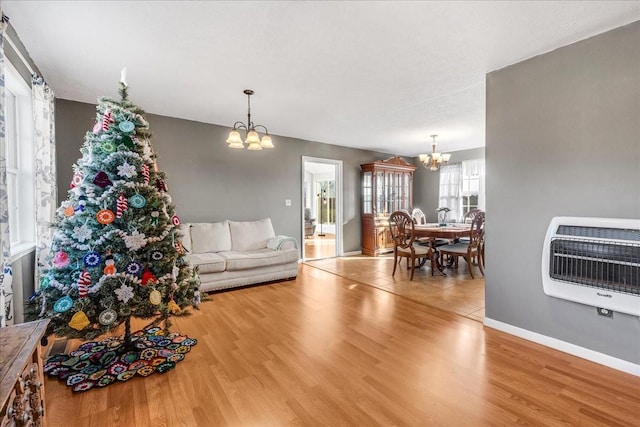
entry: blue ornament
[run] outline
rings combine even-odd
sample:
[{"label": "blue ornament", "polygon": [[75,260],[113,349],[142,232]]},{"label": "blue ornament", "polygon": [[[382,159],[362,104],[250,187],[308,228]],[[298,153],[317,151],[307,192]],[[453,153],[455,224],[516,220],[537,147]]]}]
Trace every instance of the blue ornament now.
[{"label": "blue ornament", "polygon": [[135,128],[135,126],[132,122],[128,121],[121,121],[118,126],[121,131],[124,132],[128,133],[132,132]]},{"label": "blue ornament", "polygon": [[129,203],[132,207],[137,208],[143,208],[146,204],[146,200],[143,195],[137,194],[133,194],[129,199]]},{"label": "blue ornament", "polygon": [[90,267],[89,268],[98,266],[102,260],[100,254],[94,251],[92,251],[88,253],[83,257],[83,261],[86,267]]},{"label": "blue ornament", "polygon": [[73,307],[73,303],[72,299],[68,296],[64,296],[55,302],[54,306],[54,310],[59,313],[62,313],[67,311]]},{"label": "blue ornament", "polygon": [[125,269],[127,273],[135,276],[139,276],[142,271],[142,266],[139,262],[135,261],[133,261],[128,264],[127,265]]}]

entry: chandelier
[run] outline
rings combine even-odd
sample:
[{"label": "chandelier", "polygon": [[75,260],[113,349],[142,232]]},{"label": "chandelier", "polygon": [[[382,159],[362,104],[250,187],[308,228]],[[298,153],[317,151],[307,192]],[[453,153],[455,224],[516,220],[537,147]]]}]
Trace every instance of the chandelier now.
[{"label": "chandelier", "polygon": [[[242,92],[248,96],[248,105],[247,122],[246,124],[240,121],[235,122],[233,128],[230,132],[226,141],[228,144],[229,148],[236,148],[243,149],[246,142],[248,150],[261,150],[264,148],[273,148],[274,146],[271,138],[266,127],[262,125],[256,125],[251,121],[250,102],[250,96],[254,94],[253,90],[247,89]],[[255,128],[264,128],[264,135],[261,139]],[[239,129],[244,129],[246,133],[245,139],[243,144]]]},{"label": "chandelier", "polygon": [[436,152],[436,145],[435,138],[439,135],[435,134],[430,136],[433,138],[432,147],[432,154],[420,154],[419,159],[422,163],[424,167],[432,171],[436,171],[442,163],[447,164],[451,157],[451,154],[443,154]]}]

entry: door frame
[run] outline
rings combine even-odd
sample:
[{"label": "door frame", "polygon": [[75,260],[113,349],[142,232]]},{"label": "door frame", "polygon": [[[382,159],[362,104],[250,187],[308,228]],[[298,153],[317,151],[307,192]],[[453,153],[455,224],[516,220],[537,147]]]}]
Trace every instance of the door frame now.
[{"label": "door frame", "polygon": [[[339,160],[306,156],[301,156],[302,165],[301,188],[301,201],[304,201],[305,191],[305,181],[306,163],[316,163],[327,164],[335,166],[335,187],[336,195],[335,218],[335,257],[343,256],[343,165],[343,161]],[[305,237],[304,224],[304,203],[301,203],[301,228],[302,242],[301,247],[302,261],[306,260],[305,248],[304,241]]]}]

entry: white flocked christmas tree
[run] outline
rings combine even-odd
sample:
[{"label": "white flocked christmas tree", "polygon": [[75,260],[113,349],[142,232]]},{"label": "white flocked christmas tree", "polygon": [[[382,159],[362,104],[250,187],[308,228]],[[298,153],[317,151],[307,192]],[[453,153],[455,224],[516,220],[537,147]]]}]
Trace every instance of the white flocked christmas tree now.
[{"label": "white flocked christmas tree", "polygon": [[41,277],[39,290],[30,302],[32,318],[50,318],[49,332],[71,338],[92,339],[125,324],[125,343],[130,343],[130,317],[167,319],[171,315],[188,314],[190,306],[199,305],[198,274],[184,259],[185,252],[181,242],[180,222],[169,194],[164,173],[159,171],[150,141],[149,125],[142,110],[128,100],[128,88],[123,71],[118,101],[105,97],[99,99],[95,127],[85,135],[80,158],[73,167],[73,177],[67,199],[58,209],[52,240],[50,266]]}]

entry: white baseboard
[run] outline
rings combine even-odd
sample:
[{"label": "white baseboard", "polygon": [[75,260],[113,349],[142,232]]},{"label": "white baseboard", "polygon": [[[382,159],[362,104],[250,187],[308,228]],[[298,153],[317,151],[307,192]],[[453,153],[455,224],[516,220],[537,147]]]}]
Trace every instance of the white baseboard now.
[{"label": "white baseboard", "polygon": [[349,252],[345,252],[340,256],[348,256],[361,255],[362,253],[362,251],[351,251]]},{"label": "white baseboard", "polygon": [[484,321],[484,325],[539,344],[603,365],[640,377],[640,365],[636,364],[620,359],[592,350],[534,332],[508,324],[485,317]]}]

